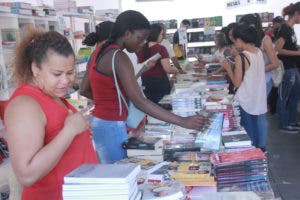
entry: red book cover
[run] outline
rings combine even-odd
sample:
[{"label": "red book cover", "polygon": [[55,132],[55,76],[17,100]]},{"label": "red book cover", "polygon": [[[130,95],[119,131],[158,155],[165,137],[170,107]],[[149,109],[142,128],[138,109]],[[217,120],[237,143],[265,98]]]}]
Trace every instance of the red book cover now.
[{"label": "red book cover", "polygon": [[264,153],[258,148],[252,148],[254,149],[250,149],[239,151],[233,152],[229,152],[215,153],[211,155],[211,160],[213,164],[218,165],[226,165],[236,163],[249,161],[254,160],[262,159],[266,159],[266,157]]}]

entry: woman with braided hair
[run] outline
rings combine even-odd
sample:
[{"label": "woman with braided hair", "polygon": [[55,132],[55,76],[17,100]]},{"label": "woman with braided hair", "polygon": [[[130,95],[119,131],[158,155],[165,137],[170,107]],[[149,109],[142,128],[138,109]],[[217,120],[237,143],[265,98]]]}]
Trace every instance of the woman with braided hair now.
[{"label": "woman with braided hair", "polygon": [[[135,106],[142,111],[158,119],[187,128],[194,129],[198,129],[202,128],[204,121],[202,116],[181,117],[173,114],[163,109],[159,106],[144,97],[141,92],[135,76],[133,67],[131,62],[127,55],[121,50],[125,49],[129,52],[136,52],[144,45],[149,34],[150,24],[144,15],[136,11],[129,10],[120,14],[117,18],[110,36],[108,40],[103,45],[97,56],[97,62],[89,71],[89,78],[95,107],[92,113],[91,121],[92,125],[93,135],[97,152],[101,163],[112,163],[126,157],[126,151],[122,147],[122,143],[128,139],[125,121],[127,117],[127,110],[125,104],[121,100],[121,105],[119,105],[118,97],[113,74],[113,61],[118,84],[124,97],[130,99]],[[113,54],[115,56],[113,60]]]}]

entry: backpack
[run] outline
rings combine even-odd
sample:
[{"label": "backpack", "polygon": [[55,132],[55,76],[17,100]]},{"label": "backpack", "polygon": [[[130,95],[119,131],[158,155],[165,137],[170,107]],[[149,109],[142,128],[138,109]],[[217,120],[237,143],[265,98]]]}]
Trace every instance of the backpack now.
[{"label": "backpack", "polygon": [[278,87],[282,81],[284,73],[284,68],[283,64],[281,60],[279,60],[279,66],[275,69],[271,71],[271,75],[273,83],[274,88],[275,87]]}]

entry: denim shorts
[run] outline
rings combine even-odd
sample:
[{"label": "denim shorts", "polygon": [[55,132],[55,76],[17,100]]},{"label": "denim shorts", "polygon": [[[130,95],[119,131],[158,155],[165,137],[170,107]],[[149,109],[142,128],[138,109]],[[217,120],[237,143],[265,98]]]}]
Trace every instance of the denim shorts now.
[{"label": "denim shorts", "polygon": [[105,120],[91,115],[90,120],[92,127],[91,129],[93,133],[93,139],[95,144],[95,148],[97,152],[101,164],[109,163],[113,163],[122,159],[126,158],[126,151],[122,147],[122,143],[128,139],[125,122],[123,121],[113,121]]}]

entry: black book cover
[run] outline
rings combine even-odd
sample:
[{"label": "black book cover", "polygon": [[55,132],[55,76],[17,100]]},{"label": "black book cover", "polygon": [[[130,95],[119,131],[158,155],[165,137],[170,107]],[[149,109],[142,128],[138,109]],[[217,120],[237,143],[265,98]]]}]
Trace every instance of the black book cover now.
[{"label": "black book cover", "polygon": [[140,149],[151,150],[155,150],[155,144],[160,140],[161,140],[160,138],[156,138],[144,140],[143,141],[136,138],[129,138],[127,141],[123,142],[122,147],[125,149]]},{"label": "black book cover", "polygon": [[234,183],[250,181],[267,180],[267,174],[257,174],[253,175],[243,176],[227,177],[224,177],[220,178],[216,177],[215,179],[216,179],[218,185],[229,183]]},{"label": "black book cover", "polygon": [[218,178],[234,177],[250,176],[253,175],[262,174],[267,175],[267,170],[259,170],[257,171],[245,171],[236,172],[220,173],[216,174],[215,177]]},{"label": "black book cover", "polygon": [[217,186],[217,191],[220,192],[227,192],[242,191],[246,191],[263,192],[270,191],[271,188],[269,183],[267,180],[264,180],[260,181],[252,181],[239,183],[235,183],[223,184]]}]

